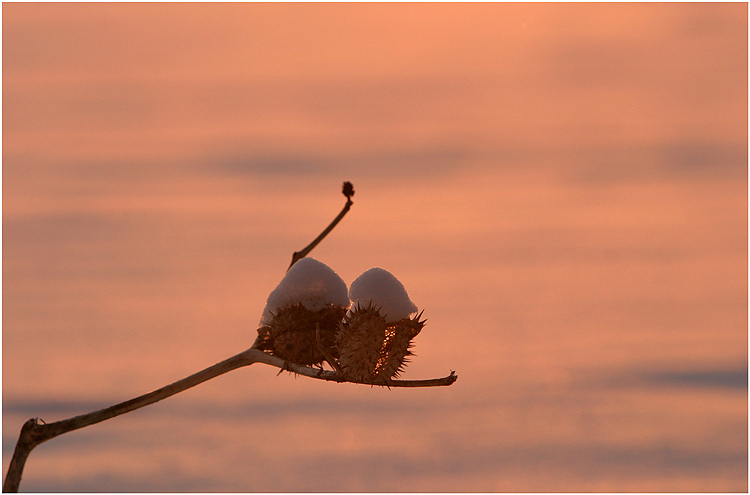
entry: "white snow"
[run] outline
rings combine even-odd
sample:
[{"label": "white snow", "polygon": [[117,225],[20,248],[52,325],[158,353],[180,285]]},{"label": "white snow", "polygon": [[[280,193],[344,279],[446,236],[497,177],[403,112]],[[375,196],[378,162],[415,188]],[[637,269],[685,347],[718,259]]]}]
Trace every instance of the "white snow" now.
[{"label": "white snow", "polygon": [[371,303],[375,306],[380,308],[380,313],[385,316],[387,321],[390,322],[405,318],[416,312],[418,308],[410,299],[403,285],[396,277],[386,270],[375,267],[365,272],[352,282],[349,292],[349,298],[352,302],[352,308],[358,304],[364,307]]},{"label": "white snow", "polygon": [[270,322],[272,312],[279,308],[295,303],[300,303],[306,308],[312,311],[316,311],[331,303],[345,307],[349,305],[348,293],[346,283],[327,265],[312,258],[306,257],[296,262],[269,296],[261,320],[261,325]]}]

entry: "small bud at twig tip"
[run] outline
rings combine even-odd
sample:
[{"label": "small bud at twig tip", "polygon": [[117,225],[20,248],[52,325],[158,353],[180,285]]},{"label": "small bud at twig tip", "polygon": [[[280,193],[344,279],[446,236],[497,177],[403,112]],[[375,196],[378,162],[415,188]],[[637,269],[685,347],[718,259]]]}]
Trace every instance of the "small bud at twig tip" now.
[{"label": "small bud at twig tip", "polygon": [[354,196],[355,191],[354,191],[352,183],[346,180],[343,184],[343,193],[350,201],[353,194]]}]

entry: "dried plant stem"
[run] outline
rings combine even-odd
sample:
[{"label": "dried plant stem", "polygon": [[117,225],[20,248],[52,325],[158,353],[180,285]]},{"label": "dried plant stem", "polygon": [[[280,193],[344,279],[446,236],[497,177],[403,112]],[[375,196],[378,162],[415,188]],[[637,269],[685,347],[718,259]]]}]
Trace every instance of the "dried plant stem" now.
[{"label": "dried plant stem", "polygon": [[36,418],[29,419],[23,426],[11,460],[3,487],[3,492],[17,492],[19,486],[26,459],[33,448],[44,442],[62,434],[91,425],[140,408],[171,396],[234,369],[254,363],[252,356],[245,351],[190,376],[149,393],[107,408],[52,423],[45,423]]},{"label": "dried plant stem", "polygon": [[257,361],[311,378],[342,383],[350,383],[400,388],[405,387],[425,387],[448,386],[453,384],[457,379],[455,372],[451,371],[450,375],[442,378],[422,380],[394,380],[390,379],[377,381],[357,381],[348,379],[336,371],[331,371],[295,364],[284,360],[272,355],[260,352],[264,357],[258,357]]},{"label": "dried plant stem", "polygon": [[316,345],[320,352],[324,355],[325,359],[334,370],[339,373],[343,373],[342,369],[335,358],[330,354],[326,348],[322,343],[320,336],[320,329],[318,324],[316,324]]},{"label": "dried plant stem", "polygon": [[344,182],[343,187],[343,194],[347,197],[347,201],[342,210],[334,219],[324,231],[307,246],[300,251],[293,253],[292,260],[287,271],[298,261],[303,258],[313,250],[333,229],[341,220],[349,210],[353,202],[350,197],[354,195],[354,190],[352,184],[349,182]]},{"label": "dried plant stem", "polygon": [[37,418],[29,419],[23,426],[10,463],[3,487],[3,492],[17,492],[19,487],[26,460],[33,448],[46,441],[68,432],[98,423],[154,403],[186,390],[201,383],[238,368],[255,363],[262,363],[312,378],[328,381],[358,383],[376,386],[399,387],[427,387],[451,385],[457,378],[454,372],[444,378],[428,380],[388,380],[376,383],[350,381],[335,372],[298,365],[268,354],[253,347],[243,352],[178,381],[149,393],[107,408],[51,423],[46,423]]},{"label": "dried plant stem", "polygon": [[[257,363],[262,363],[315,379],[339,382],[359,383],[374,386],[401,387],[422,387],[449,386],[458,379],[453,370],[448,377],[426,380],[381,380],[377,382],[360,382],[347,379],[339,372],[313,368],[289,362],[256,349],[254,344],[251,348],[194,374],[146,394],[110,407],[51,423],[46,423],[38,418],[32,418],[25,422],[21,430],[6,476],[3,487],[3,492],[18,492],[26,460],[31,452],[37,445],[68,432],[92,425],[135,410],[162,400],[211,379],[235,369]],[[343,186],[343,193],[347,198],[347,202],[341,212],[321,234],[303,250],[294,253],[290,267],[297,261],[305,257],[339,222],[349,210],[352,204],[351,197],[354,193],[352,184],[346,181]],[[336,360],[327,355],[333,366]],[[319,332],[316,336],[319,343]]]}]

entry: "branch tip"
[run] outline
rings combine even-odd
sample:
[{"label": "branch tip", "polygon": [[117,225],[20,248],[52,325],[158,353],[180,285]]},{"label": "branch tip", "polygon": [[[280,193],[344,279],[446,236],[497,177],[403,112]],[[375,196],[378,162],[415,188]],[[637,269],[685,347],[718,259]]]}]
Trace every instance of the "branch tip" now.
[{"label": "branch tip", "polygon": [[342,193],[347,197],[347,201],[341,211],[321,234],[302,250],[293,253],[292,260],[287,270],[287,271],[298,261],[303,258],[323,240],[333,229],[340,221],[348,211],[353,203],[350,197],[354,195],[354,189],[352,183],[347,181],[343,183]]},{"label": "branch tip", "polygon": [[342,193],[346,196],[349,201],[351,201],[351,198],[355,193],[352,183],[348,181],[344,181],[343,186]]}]

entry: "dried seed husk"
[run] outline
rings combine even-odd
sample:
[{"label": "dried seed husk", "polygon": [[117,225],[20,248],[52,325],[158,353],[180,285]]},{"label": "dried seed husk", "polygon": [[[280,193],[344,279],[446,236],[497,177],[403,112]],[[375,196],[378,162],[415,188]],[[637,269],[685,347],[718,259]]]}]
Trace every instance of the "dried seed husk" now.
[{"label": "dried seed husk", "polygon": [[378,309],[369,304],[367,307],[358,306],[346,316],[340,327],[336,340],[339,356],[338,361],[344,375],[349,379],[357,381],[379,383],[398,376],[403,370],[412,354],[411,349],[413,345],[412,340],[422,329],[424,322],[419,320],[421,313],[413,318],[406,318],[392,322],[387,322]]},{"label": "dried seed husk", "polygon": [[337,305],[329,304],[316,311],[309,310],[299,303],[295,303],[277,310],[271,314],[270,322],[258,329],[259,336],[255,347],[287,361],[309,366],[322,364],[325,359],[323,354],[318,347],[316,336],[316,327],[319,328],[321,343],[333,357],[338,357],[335,342],[339,325],[346,313],[346,308]]}]

